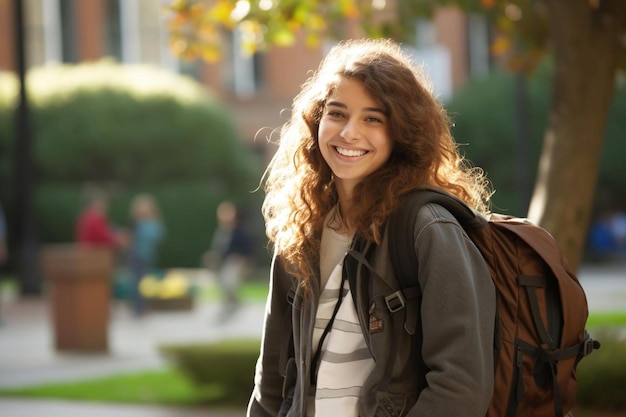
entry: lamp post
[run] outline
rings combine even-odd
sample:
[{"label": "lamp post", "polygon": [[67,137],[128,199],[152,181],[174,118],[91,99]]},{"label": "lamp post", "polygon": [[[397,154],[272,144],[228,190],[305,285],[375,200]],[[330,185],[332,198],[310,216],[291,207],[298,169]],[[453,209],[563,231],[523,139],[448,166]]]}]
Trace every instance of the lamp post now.
[{"label": "lamp post", "polygon": [[16,111],[15,120],[15,174],[16,258],[17,270],[21,285],[21,293],[25,295],[36,294],[40,292],[40,282],[38,270],[37,244],[33,203],[33,186],[34,180],[32,154],[32,135],[29,119],[29,109],[26,88],[26,70],[24,9],[23,0],[14,0],[14,11],[17,69],[19,81],[19,104]]}]

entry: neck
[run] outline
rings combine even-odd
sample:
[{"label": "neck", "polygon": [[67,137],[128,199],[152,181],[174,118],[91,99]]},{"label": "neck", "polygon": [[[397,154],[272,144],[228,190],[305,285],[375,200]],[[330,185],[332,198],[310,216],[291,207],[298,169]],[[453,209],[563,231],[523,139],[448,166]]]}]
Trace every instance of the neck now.
[{"label": "neck", "polygon": [[337,214],[337,218],[339,221],[339,226],[338,231],[342,233],[349,233],[353,231],[353,227],[350,223],[349,217],[344,214],[349,213],[349,209],[350,205],[339,201],[336,208]]},{"label": "neck", "polygon": [[354,230],[352,230],[352,226],[349,219],[352,205],[352,192],[354,187],[351,183],[344,181],[336,180],[335,184],[338,196],[337,209],[338,218],[341,220],[341,227],[340,231],[350,232]]}]

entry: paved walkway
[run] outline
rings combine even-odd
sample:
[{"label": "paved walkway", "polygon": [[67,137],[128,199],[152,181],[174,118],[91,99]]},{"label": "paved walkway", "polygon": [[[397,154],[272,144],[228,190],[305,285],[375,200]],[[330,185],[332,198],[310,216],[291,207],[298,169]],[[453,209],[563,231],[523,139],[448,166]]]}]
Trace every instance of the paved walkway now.
[{"label": "paved walkway", "polygon": [[[0,388],[21,387],[40,384],[91,379],[114,374],[162,368],[168,365],[158,351],[159,346],[170,343],[208,342],[241,337],[260,337],[265,307],[261,303],[244,305],[226,322],[218,322],[219,305],[211,303],[197,303],[192,311],[152,312],[140,318],[133,317],[125,303],[118,301],[111,303],[111,318],[109,326],[109,352],[105,354],[60,353],[55,350],[49,303],[45,297],[27,298],[4,297],[0,304]],[[240,417],[244,415],[245,404],[238,410],[223,410],[203,407],[193,408],[177,408],[154,406],[100,404],[76,401],[36,400],[0,397],[0,416],[5,417],[75,417],[149,417]]]},{"label": "paved walkway", "polygon": [[161,368],[167,364],[157,350],[162,344],[212,341],[242,337],[261,337],[264,305],[260,304],[246,305],[236,312],[228,322],[221,324],[217,321],[218,306],[213,304],[199,304],[191,311],[150,313],[140,318],[133,317],[124,304],[118,302],[112,306],[112,315],[109,327],[109,354],[59,353],[55,350],[48,304],[46,299],[23,299],[3,305],[3,324],[0,328],[0,387],[16,387],[49,382],[69,381],[121,372]]},{"label": "paved walkway", "polygon": [[[118,302],[111,304],[112,315],[109,330],[110,353],[101,355],[79,354],[60,354],[55,351],[49,313],[49,306],[45,298],[3,300],[0,306],[1,316],[4,323],[0,328],[0,388],[25,386],[51,382],[72,381],[141,370],[162,368],[167,364],[158,352],[158,346],[168,343],[181,343],[199,341],[215,341],[226,338],[241,337],[260,337],[263,318],[263,304],[246,305],[232,317],[229,322],[220,324],[216,320],[218,306],[213,304],[198,304],[192,311],[151,313],[139,319],[133,318],[124,304]],[[243,405],[241,410],[219,410],[203,408],[184,409],[150,406],[118,405],[46,400],[27,400],[0,397],[0,415],[4,417],[77,416],[102,417],[193,417],[197,416],[234,417],[244,416]],[[586,290],[590,311],[626,311],[626,265],[609,266],[584,266],[580,272],[581,283]]]},{"label": "paved walkway", "polygon": [[10,398],[0,398],[0,414],[4,417],[245,417],[245,410],[220,410],[204,408],[178,408],[170,407],[104,404],[70,401],[40,400],[26,400]]}]

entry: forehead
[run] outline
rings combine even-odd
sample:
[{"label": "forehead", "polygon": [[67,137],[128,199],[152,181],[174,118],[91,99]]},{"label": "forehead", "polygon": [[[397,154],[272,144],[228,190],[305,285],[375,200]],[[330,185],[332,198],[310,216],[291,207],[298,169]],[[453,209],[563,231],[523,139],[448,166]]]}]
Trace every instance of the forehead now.
[{"label": "forehead", "polygon": [[379,101],[374,98],[367,90],[364,83],[357,79],[352,78],[340,77],[331,87],[326,101],[326,105],[335,103],[352,104],[358,104],[356,103],[366,104],[370,107],[374,105],[379,106]]}]

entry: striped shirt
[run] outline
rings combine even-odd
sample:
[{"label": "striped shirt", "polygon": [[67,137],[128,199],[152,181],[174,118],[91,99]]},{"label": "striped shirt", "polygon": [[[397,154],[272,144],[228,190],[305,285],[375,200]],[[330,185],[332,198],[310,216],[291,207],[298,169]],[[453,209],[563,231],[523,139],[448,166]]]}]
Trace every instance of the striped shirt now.
[{"label": "striped shirt", "polygon": [[313,354],[317,351],[324,330],[329,323],[341,294],[341,302],[330,331],[324,341],[321,349],[317,375],[317,384],[308,401],[307,417],[336,415],[344,417],[358,416],[357,404],[364,381],[369,375],[374,366],[374,362],[363,336],[356,311],[347,281],[342,282],[342,262],[353,236],[343,235],[325,226],[322,237],[321,252],[321,274],[323,287],[320,297],[313,336]]}]

